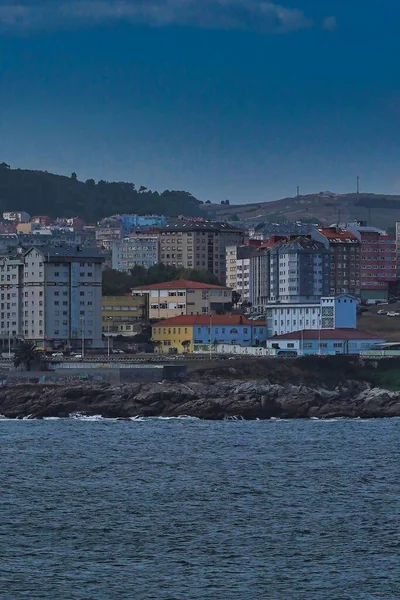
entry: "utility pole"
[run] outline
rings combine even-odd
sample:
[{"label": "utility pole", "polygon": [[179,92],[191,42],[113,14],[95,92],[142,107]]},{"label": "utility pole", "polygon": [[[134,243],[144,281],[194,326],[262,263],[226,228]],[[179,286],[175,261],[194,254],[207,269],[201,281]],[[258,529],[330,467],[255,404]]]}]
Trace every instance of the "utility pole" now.
[{"label": "utility pole", "polygon": [[297,186],[297,197],[301,196],[300,195],[300,186]]},{"label": "utility pole", "polygon": [[357,195],[359,195],[360,187],[360,178],[361,177],[357,176]]}]

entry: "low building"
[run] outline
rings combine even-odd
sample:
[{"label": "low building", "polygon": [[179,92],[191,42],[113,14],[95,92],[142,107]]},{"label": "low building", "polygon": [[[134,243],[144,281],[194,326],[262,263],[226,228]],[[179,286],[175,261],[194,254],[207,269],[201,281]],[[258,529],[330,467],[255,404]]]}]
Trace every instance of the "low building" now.
[{"label": "low building", "polygon": [[358,355],[360,352],[372,349],[376,345],[384,342],[385,340],[371,334],[358,330],[342,328],[344,329],[320,330],[312,330],[308,329],[289,333],[271,338],[267,340],[266,345],[267,350],[271,350],[275,356],[294,355],[330,355],[351,354]]},{"label": "low building", "polygon": [[124,230],[123,225],[121,221],[113,220],[109,220],[101,223],[96,229],[95,235],[96,239],[96,243],[99,248],[105,248],[111,250],[114,243],[122,240]]},{"label": "low building", "polygon": [[267,306],[266,311],[266,318],[268,333],[269,336],[282,335],[297,331],[301,329],[313,329],[311,330],[345,328],[356,329],[357,323],[357,299],[348,295],[340,295],[335,297],[327,297],[323,298],[317,303],[297,303],[293,304],[277,303],[272,303]]},{"label": "low building", "polygon": [[223,286],[208,284],[186,280],[173,281],[142,286],[132,289],[132,296],[141,296],[146,295],[148,298],[148,319],[167,319],[183,315],[204,315],[213,314],[230,310],[232,306],[232,290]]},{"label": "low building", "polygon": [[258,321],[252,321],[241,315],[184,315],[156,323],[152,328],[152,338],[156,345],[156,349],[160,354],[207,351],[217,348],[217,344],[227,344],[243,346],[258,346],[266,340],[267,333],[265,323]]},{"label": "low building", "polygon": [[102,331],[104,336],[114,336],[118,335],[131,336],[135,334],[138,328],[138,323],[145,320],[147,311],[147,296],[141,296],[124,295],[120,296],[102,296]]},{"label": "low building", "polygon": [[23,211],[6,211],[8,212],[3,212],[3,219],[6,221],[11,221],[19,223],[25,223],[29,222],[30,218],[30,216],[27,212]]}]

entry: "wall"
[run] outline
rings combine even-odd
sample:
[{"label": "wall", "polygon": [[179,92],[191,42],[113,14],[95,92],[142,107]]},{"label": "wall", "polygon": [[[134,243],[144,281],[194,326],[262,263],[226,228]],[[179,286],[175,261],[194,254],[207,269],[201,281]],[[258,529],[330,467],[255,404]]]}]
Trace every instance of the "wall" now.
[{"label": "wall", "polygon": [[147,296],[124,296],[102,296],[102,329],[104,334],[111,334],[115,335],[124,333],[128,335],[138,329],[134,324],[146,318],[147,304]]},{"label": "wall", "polygon": [[[183,327],[163,327],[162,322],[152,327],[152,339],[155,341],[160,341],[162,344],[156,347],[156,352],[159,354],[169,354],[174,349],[176,349],[176,353],[180,354],[186,352],[192,352],[193,332],[193,327],[189,326]],[[181,343],[189,340],[191,343],[188,347],[184,347]]]},{"label": "wall", "polygon": [[351,328],[355,329],[357,326],[357,303],[356,299],[350,296],[343,296],[335,298],[335,328]]}]

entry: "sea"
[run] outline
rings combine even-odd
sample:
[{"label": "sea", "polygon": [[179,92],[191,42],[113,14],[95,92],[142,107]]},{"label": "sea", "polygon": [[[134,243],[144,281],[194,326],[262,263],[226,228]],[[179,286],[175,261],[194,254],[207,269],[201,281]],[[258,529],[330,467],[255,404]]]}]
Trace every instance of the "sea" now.
[{"label": "sea", "polygon": [[208,422],[189,418],[118,421],[76,416],[70,419],[26,420],[0,420],[0,600],[398,600],[400,596],[400,419],[368,420],[290,420]]}]

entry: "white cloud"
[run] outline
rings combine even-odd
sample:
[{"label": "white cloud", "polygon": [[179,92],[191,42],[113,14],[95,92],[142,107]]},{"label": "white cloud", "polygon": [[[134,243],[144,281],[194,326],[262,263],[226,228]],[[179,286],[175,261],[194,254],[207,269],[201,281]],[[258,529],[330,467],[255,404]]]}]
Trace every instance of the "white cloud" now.
[{"label": "white cloud", "polygon": [[45,28],[65,25],[98,23],[103,21],[122,20],[157,26],[179,25],[203,28],[244,30],[271,33],[283,33],[311,27],[313,22],[300,10],[283,6],[267,0],[69,0],[0,0],[0,27],[5,28]]}]

